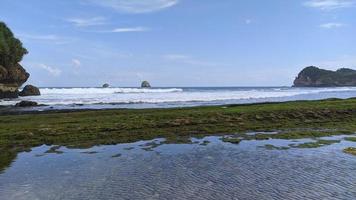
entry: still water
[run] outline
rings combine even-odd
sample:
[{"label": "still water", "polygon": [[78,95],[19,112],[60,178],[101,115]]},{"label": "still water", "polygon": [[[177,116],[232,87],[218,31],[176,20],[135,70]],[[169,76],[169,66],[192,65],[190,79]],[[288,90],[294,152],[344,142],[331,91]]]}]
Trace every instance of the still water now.
[{"label": "still water", "polygon": [[[219,137],[208,137],[201,139],[192,139],[193,144],[165,144],[155,147],[151,141],[141,141],[136,143],[94,147],[89,149],[68,149],[64,147],[59,148],[57,153],[45,153],[50,147],[46,145],[34,148],[29,152],[20,153],[15,161],[0,174],[0,196],[2,200],[41,199],[135,199],[252,199],[260,200],[266,199],[340,199],[349,200],[356,199],[356,156],[349,155],[342,152],[345,147],[356,147],[356,143],[342,140],[343,135],[325,139],[341,139],[340,143],[310,149],[292,148],[285,150],[269,150],[265,148],[266,143],[278,146],[284,146],[305,142],[312,139],[294,140],[243,141],[239,144],[223,143]],[[162,140],[158,139],[152,142],[158,143]]]}]

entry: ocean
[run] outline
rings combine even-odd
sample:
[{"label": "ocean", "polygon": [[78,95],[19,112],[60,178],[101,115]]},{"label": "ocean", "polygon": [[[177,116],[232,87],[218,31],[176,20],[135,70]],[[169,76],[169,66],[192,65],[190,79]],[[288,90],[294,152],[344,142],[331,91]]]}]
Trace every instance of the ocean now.
[{"label": "ocean", "polygon": [[356,87],[320,88],[304,88],[282,87],[183,87],[161,88],[127,88],[123,87],[101,88],[40,88],[41,96],[22,97],[15,99],[0,100],[0,106],[9,106],[14,105],[20,101],[25,100],[35,101],[46,106],[43,106],[39,109],[97,109],[120,108],[158,108],[181,107],[212,105],[238,104],[267,102],[280,102],[298,100],[314,100],[332,98],[347,98],[356,97]]}]

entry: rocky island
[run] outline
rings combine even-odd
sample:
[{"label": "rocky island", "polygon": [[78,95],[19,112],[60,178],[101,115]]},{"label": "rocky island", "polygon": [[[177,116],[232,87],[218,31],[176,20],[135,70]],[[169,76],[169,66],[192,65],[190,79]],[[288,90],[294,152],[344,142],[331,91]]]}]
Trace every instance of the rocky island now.
[{"label": "rocky island", "polygon": [[347,68],[341,68],[335,71],[328,70],[322,69],[319,68],[314,66],[310,66],[303,69],[298,75],[294,81],[294,87],[333,87],[352,86],[356,86],[356,70],[351,69]]},{"label": "rocky island", "polygon": [[26,49],[22,45],[21,41],[14,37],[13,33],[11,31],[4,22],[0,22],[0,98],[17,98],[19,95],[19,87],[21,87],[23,83],[27,81],[30,75],[26,71],[19,63],[22,59],[24,55],[28,53]]},{"label": "rocky island", "polygon": [[151,86],[149,82],[148,81],[144,81],[141,83],[141,87],[144,88],[151,88]]}]

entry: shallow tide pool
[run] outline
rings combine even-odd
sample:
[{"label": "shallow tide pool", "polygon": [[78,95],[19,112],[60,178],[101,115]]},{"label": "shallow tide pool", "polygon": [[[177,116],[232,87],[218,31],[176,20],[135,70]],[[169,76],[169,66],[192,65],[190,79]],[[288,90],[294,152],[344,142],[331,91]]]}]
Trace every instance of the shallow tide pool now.
[{"label": "shallow tide pool", "polygon": [[283,140],[243,141],[238,144],[233,144],[222,142],[219,137],[208,137],[201,139],[192,139],[192,144],[172,144],[152,145],[160,143],[161,139],[150,141],[141,141],[136,143],[94,147],[89,149],[69,149],[62,147],[56,150],[57,153],[44,153],[52,147],[45,145],[33,148],[31,152],[20,153],[12,164],[0,174],[0,196],[2,200],[41,199],[158,199],[265,199],[343,199],[347,200],[356,199],[356,157],[342,152],[345,147],[356,147],[356,143],[342,140],[342,135],[323,139],[341,139],[341,142],[317,148],[292,148],[284,150],[268,149],[264,145],[286,146],[311,141],[311,139],[297,140]]}]

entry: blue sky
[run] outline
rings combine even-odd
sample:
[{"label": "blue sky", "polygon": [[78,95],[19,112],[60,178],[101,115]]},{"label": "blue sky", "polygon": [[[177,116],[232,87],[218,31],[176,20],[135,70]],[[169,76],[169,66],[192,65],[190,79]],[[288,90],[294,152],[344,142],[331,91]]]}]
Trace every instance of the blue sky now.
[{"label": "blue sky", "polygon": [[148,80],[155,86],[289,86],[299,71],[305,66],[314,65],[330,69],[342,67],[356,68],[356,0],[350,0],[138,0],[0,0],[0,20],[6,22],[18,38],[22,40],[29,53],[21,62],[31,75],[29,82],[39,86],[98,86],[106,82],[114,86],[138,86],[142,80]]}]

